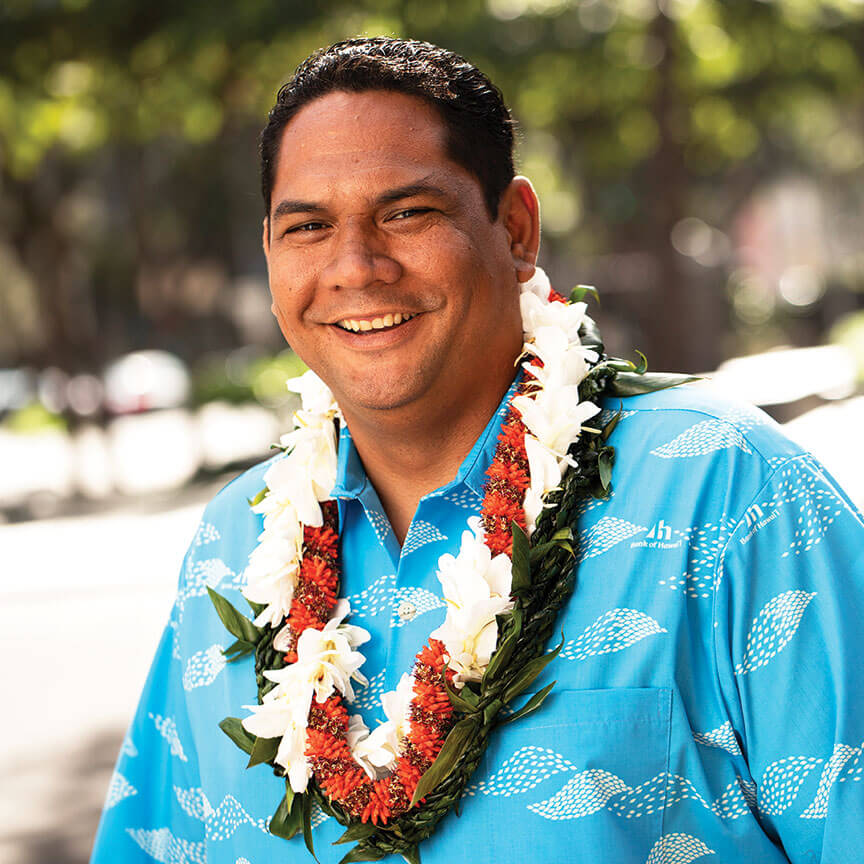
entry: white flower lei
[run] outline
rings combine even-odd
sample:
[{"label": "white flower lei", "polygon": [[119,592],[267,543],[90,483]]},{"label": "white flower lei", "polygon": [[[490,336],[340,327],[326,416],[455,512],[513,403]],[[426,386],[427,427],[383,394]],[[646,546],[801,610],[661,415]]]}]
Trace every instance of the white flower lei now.
[{"label": "white flower lei", "polygon": [[[334,418],[341,414],[330,390],[312,371],[288,382],[288,389],[301,395],[302,407],[294,415],[295,428],[279,440],[286,453],[265,474],[267,493],[252,509],[264,516],[264,526],[246,569],[243,593],[248,600],[265,606],[253,623],[278,628],[288,617],[302,559],[304,526],[319,527],[324,523],[320,502],[330,500],[338,469]],[[523,502],[530,538],[548,492],[558,487],[569,460],[567,448],[578,439],[584,423],[601,409],[592,402],[579,400],[578,388],[598,354],[582,346],[578,332],[585,316],[586,304],[550,302],[550,283],[539,267],[532,278],[521,286],[520,304],[524,336],[523,354],[539,358],[544,365],[529,367],[537,386],[511,401],[527,429],[525,443],[531,481]],[[312,697],[321,703],[337,689],[348,703],[354,700],[352,681],[368,683],[359,669],[366,659],[356,648],[371,638],[365,629],[342,622],[350,613],[349,601],[340,599],[323,630],[305,629],[296,644],[297,661],[281,669],[263,672],[275,685],[258,705],[243,706],[253,712],[241,722],[248,732],[259,737],[281,739],[274,761],[285,768],[293,792],[305,792],[311,772],[306,755],[306,730]],[[444,643],[456,687],[481,679],[499,638],[496,615],[514,608],[511,597],[512,565],[507,554],[493,555],[485,543],[479,517],[470,517],[458,555],[444,554],[438,559],[438,575],[447,609],[444,623],[429,635]],[[393,768],[410,725],[409,712],[412,695],[412,675],[404,674],[396,690],[382,694],[381,701],[388,720],[370,733],[359,715],[351,715],[347,742],[355,759],[372,779]],[[273,639],[274,649],[287,649],[288,628],[286,623]]]}]

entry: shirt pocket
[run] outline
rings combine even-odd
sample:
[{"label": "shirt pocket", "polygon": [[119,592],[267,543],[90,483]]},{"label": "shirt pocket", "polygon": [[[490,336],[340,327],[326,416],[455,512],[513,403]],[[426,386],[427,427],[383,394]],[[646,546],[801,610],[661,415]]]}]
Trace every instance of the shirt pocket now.
[{"label": "shirt pocket", "polygon": [[519,861],[560,862],[604,860],[621,864],[645,864],[653,846],[660,837],[667,782],[672,691],[667,688],[626,688],[593,690],[554,690],[537,712],[496,729],[480,766],[470,781],[461,805],[462,819],[448,819],[445,848],[450,850],[450,864],[454,850],[459,848],[460,859],[475,862]]}]

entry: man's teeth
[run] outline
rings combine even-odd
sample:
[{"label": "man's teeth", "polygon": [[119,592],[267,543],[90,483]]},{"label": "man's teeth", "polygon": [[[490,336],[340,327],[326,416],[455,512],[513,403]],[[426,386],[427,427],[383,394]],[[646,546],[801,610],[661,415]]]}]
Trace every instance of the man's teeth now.
[{"label": "man's teeth", "polygon": [[406,322],[415,316],[417,313],[409,314],[397,313],[388,315],[372,319],[365,319],[361,320],[353,319],[343,319],[337,322],[339,327],[355,332],[362,332],[387,328]]}]

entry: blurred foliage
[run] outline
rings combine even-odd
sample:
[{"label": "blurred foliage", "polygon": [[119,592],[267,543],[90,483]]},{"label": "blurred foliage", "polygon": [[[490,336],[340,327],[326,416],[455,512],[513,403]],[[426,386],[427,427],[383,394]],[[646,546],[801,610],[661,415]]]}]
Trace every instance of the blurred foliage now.
[{"label": "blurred foliage", "polygon": [[[611,313],[633,318],[653,364],[703,368],[717,361],[724,330],[770,327],[770,319],[755,321],[752,302],[727,297],[726,281],[735,264],[722,249],[710,261],[672,247],[670,236],[686,217],[727,229],[756,188],[792,172],[817,178],[820,186],[860,209],[864,147],[864,3],[858,0],[326,0],[315,4],[258,0],[232,4],[128,0],[5,0],[0,9],[0,169],[0,259],[8,259],[0,314],[11,322],[0,348],[7,361],[89,368],[131,347],[162,346],[193,360],[210,350],[227,350],[245,341],[230,315],[230,285],[238,278],[262,272],[255,138],[277,89],[301,59],[317,47],[357,33],[403,35],[437,42],[468,56],[498,83],[521,124],[520,165],[539,187],[545,230],[544,260],[573,281],[600,279]],[[864,281],[861,266],[846,272],[844,287],[860,288]]]},{"label": "blurred foliage", "polygon": [[46,432],[67,432],[67,422],[62,416],[50,411],[38,402],[34,401],[9,413],[3,420],[2,426],[9,431],[21,434],[28,434]]},{"label": "blurred foliage", "polygon": [[248,402],[257,402],[265,406],[276,407],[290,403],[294,398],[287,390],[285,384],[286,380],[303,374],[307,368],[297,355],[289,349],[272,356],[258,356],[252,352],[236,351],[227,357],[215,355],[205,358],[192,371],[192,401],[195,406],[218,400],[236,404]]},{"label": "blurred foliage", "polygon": [[854,358],[856,364],[859,383],[864,384],[864,311],[859,311],[839,319],[830,330],[829,336],[831,343],[847,348]]}]

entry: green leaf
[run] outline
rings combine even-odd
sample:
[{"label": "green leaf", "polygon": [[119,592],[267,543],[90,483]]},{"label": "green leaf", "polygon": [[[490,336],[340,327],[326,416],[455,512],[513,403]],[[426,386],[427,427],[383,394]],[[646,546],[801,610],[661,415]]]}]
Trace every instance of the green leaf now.
[{"label": "green leaf", "polygon": [[483,722],[487,727],[497,715],[500,710],[503,706],[503,702],[499,699],[495,699],[483,709]]},{"label": "green leaf", "polygon": [[[268,492],[268,488],[266,486],[258,492],[252,499],[246,499],[250,507],[255,506],[262,501]],[[278,447],[281,445],[271,445],[271,448],[275,446]]]},{"label": "green leaf", "polygon": [[378,861],[385,857],[388,853],[382,852],[378,850],[365,848],[361,845],[357,845],[351,850],[340,860],[339,864],[352,864],[352,862]]},{"label": "green leaf", "polygon": [[501,670],[505,668],[511,657],[522,629],[523,617],[523,610],[518,606],[509,614],[510,628],[505,636],[492,655],[481,681],[481,692],[484,692],[488,685],[495,681]]},{"label": "green leaf", "polygon": [[504,723],[508,723],[526,716],[539,708],[545,700],[557,682],[554,681],[534,694],[521,708],[500,722]]},{"label": "green leaf", "polygon": [[648,367],[648,363],[647,358],[641,351],[634,349],[636,354],[639,356],[640,360],[639,364],[635,368],[636,374],[643,375],[647,372]]},{"label": "green leaf", "polygon": [[610,395],[625,397],[653,392],[704,379],[698,376],[691,376],[675,373],[647,373],[640,375],[635,373],[619,372],[611,383],[610,388]]},{"label": "green leaf", "polygon": [[477,712],[477,701],[478,697],[470,689],[467,684],[463,687],[461,692],[454,689],[445,674],[444,679],[444,685],[451,703],[456,710],[466,714],[472,714]]},{"label": "green leaf", "polygon": [[591,317],[586,315],[579,330],[580,340],[583,346],[597,351],[602,354],[604,347],[597,325]]},{"label": "green leaf", "polygon": [[532,683],[549,663],[557,657],[564,645],[564,639],[562,634],[562,640],[554,650],[538,657],[524,665],[512,680],[504,692],[503,701],[509,703]]},{"label": "green leaf", "polygon": [[318,860],[314,850],[311,822],[312,795],[307,794],[303,796],[302,809],[302,825],[304,841],[307,849],[317,863]]},{"label": "green leaf", "polygon": [[347,829],[332,845],[336,845],[344,843],[364,840],[373,835],[377,830],[376,826],[371,823],[356,822],[350,825]]},{"label": "green leaf", "polygon": [[612,468],[614,460],[614,451],[610,448],[604,448],[600,453],[598,459],[598,465],[600,481],[604,490],[608,490],[610,486],[612,475]]},{"label": "green leaf", "polygon": [[224,626],[238,639],[257,645],[263,635],[263,631],[258,628],[247,618],[238,611],[229,601],[207,586],[207,590],[211,600]]},{"label": "green leaf", "polygon": [[594,286],[580,284],[573,288],[570,295],[570,302],[574,303],[582,301],[585,296],[590,295],[599,305],[600,301],[600,297],[599,294]]},{"label": "green leaf", "polygon": [[608,439],[619,423],[622,416],[622,411],[620,407],[618,411],[604,427],[601,434],[601,438],[605,443]]},{"label": "green leaf", "polygon": [[412,807],[424,798],[450,775],[460,759],[477,728],[476,720],[471,716],[460,721],[452,728],[436,758],[428,770],[422,775],[414,793],[411,803]]},{"label": "green leaf", "polygon": [[530,551],[529,540],[526,533],[514,520],[511,524],[512,540],[512,581],[511,592],[517,595],[522,594],[530,588],[531,582],[530,559]]},{"label": "green leaf", "polygon": [[281,738],[268,738],[256,737],[250,754],[250,758],[246,767],[249,768],[258,764],[271,762],[277,753]]},{"label": "green leaf", "polygon": [[552,542],[564,540],[569,541],[573,540],[572,530],[569,526],[558,529],[552,536]]},{"label": "green leaf", "polygon": [[227,648],[222,651],[223,655],[227,658],[228,663],[236,662],[254,651],[256,646],[254,644],[238,639]]},{"label": "green leaf", "polygon": [[255,743],[255,738],[243,728],[240,718],[228,717],[219,722],[219,728],[233,741],[235,745],[248,754],[251,754]]},{"label": "green leaf", "polygon": [[257,603],[248,599],[249,598],[244,598],[252,611],[254,616],[257,617],[266,608],[266,604],[261,603]]},{"label": "green leaf", "polygon": [[269,824],[269,829],[272,834],[288,840],[292,839],[302,828],[303,799],[308,797],[307,795],[295,794],[286,779],[286,793]]},{"label": "green leaf", "polygon": [[402,855],[407,864],[421,864],[420,854],[418,845],[415,845],[401,852]]}]

